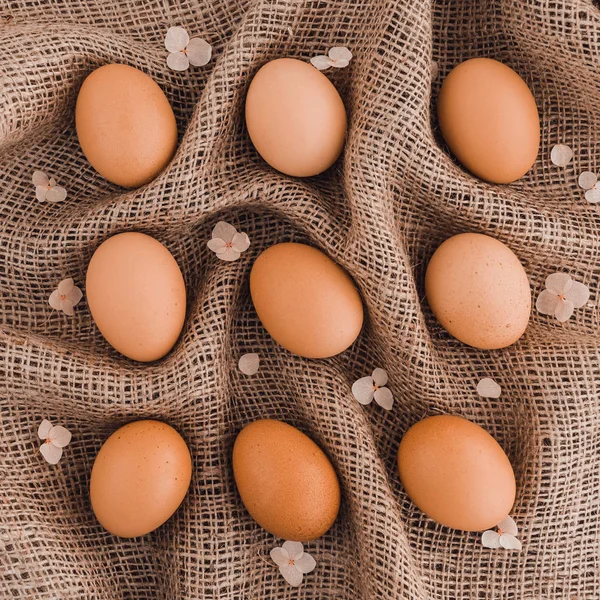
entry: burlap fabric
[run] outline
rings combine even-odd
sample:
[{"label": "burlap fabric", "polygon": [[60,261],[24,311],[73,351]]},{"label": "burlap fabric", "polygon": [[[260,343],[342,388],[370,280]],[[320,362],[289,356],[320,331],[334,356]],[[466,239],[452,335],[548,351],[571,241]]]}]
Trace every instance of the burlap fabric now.
[{"label": "burlap fabric", "polygon": [[[0,322],[0,597],[43,599],[442,599],[599,599],[600,426],[597,285],[600,274],[600,218],[576,186],[579,172],[598,167],[600,11],[585,0],[442,1],[408,0],[219,0],[167,2],[0,0]],[[471,349],[450,338],[435,321],[424,299],[424,266],[438,244],[453,233],[483,231],[507,243],[523,261],[536,297],[547,275],[563,269],[592,288],[591,302],[564,325],[534,311],[526,335],[512,348],[493,352]],[[451,531],[425,518],[406,497],[396,472],[395,457],[402,433],[422,416],[439,412],[463,415],[487,429],[504,447],[514,466],[519,489],[514,512],[524,547],[521,553],[482,549],[478,534]],[[267,556],[277,541],[252,521],[237,496],[231,468],[232,442],[243,424],[260,417],[280,418],[300,428],[327,450],[344,488],[341,515],[327,536],[306,546],[319,565],[299,589],[289,588]],[[167,245],[183,270],[189,298],[186,328],[172,354],[154,365],[135,364],[114,352],[98,333],[83,300],[72,319],[50,309],[47,298],[62,278],[70,276],[83,288],[88,260],[99,243],[112,234],[132,230],[147,232]],[[344,157],[323,176],[300,181],[274,172],[255,153],[244,130],[243,99],[252,74],[268,59],[285,56],[307,59],[335,45],[347,45],[356,55],[348,68],[328,72],[347,105],[350,126]],[[458,62],[474,56],[492,56],[515,68],[533,90],[542,116],[542,146],[534,169],[510,187],[484,184],[463,171],[445,152],[432,110],[442,77]],[[294,357],[277,346],[262,329],[248,297],[248,275],[254,258],[269,245],[286,240],[304,241],[320,248],[349,271],[362,292],[368,316],[362,336],[350,350],[331,360],[313,361]],[[86,163],[74,131],[74,105],[79,86],[91,69],[108,62],[128,63],[150,74],[164,90],[177,116],[181,141],[173,162],[154,182],[128,192],[106,182]],[[192,452],[195,469],[190,491],[180,510],[164,527],[140,540],[120,540],[101,530],[92,513],[87,492],[91,465],[101,444],[117,426],[145,416],[164,420],[182,432]],[[206,67],[175,74],[166,67],[165,31],[177,24],[213,43],[216,58]],[[391,412],[359,405],[351,395],[351,383],[377,366],[387,369],[396,404]],[[224,263],[205,247],[213,225],[223,218],[249,234],[252,245],[238,262]],[[74,438],[58,466],[47,465],[38,452],[37,426],[43,417],[69,427]],[[30,176],[36,168],[55,175],[69,193],[61,205],[37,202]],[[575,148],[574,162],[563,170],[549,163],[550,147],[560,141]],[[482,376],[494,376],[504,390],[500,400],[480,399],[474,388]],[[235,363],[244,352],[259,352],[263,362],[257,376],[242,376]],[[439,63],[441,77],[432,83],[432,59]]]}]

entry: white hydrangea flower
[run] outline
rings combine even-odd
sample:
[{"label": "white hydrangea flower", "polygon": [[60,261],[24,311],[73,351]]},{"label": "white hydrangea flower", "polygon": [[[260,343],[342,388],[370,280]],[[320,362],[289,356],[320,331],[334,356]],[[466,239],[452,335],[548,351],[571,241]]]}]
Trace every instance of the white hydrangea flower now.
[{"label": "white hydrangea flower", "polygon": [[260,363],[260,356],[256,353],[247,353],[240,357],[238,364],[239,370],[246,375],[252,376],[258,372]]},{"label": "white hydrangea flower", "polygon": [[310,573],[316,566],[316,562],[314,558],[304,551],[303,544],[299,542],[287,541],[280,547],[273,548],[270,552],[271,558],[279,568],[280,572],[284,578],[291,586],[296,587],[300,586],[302,582],[304,574]]},{"label": "white hydrangea flower", "polygon": [[515,537],[518,533],[518,529],[513,519],[507,515],[497,526],[497,531],[489,530],[483,532],[481,540],[484,547],[494,549],[502,547],[502,548],[512,550],[522,550],[522,543]]},{"label": "white hydrangea flower", "polygon": [[63,201],[67,197],[67,192],[65,188],[57,186],[55,178],[49,178],[43,171],[35,171],[32,177],[32,181],[36,188],[36,198],[40,201],[46,201],[54,203]]},{"label": "white hydrangea flower", "polygon": [[170,69],[177,71],[184,71],[188,69],[190,64],[194,66],[204,66],[210,61],[212,54],[212,48],[210,44],[201,38],[190,38],[186,30],[181,27],[170,27],[167,32],[165,39],[165,47],[170,53],[167,58],[167,64]]},{"label": "white hydrangea flower", "polygon": [[584,171],[579,176],[578,183],[581,188],[586,190],[585,195],[586,200],[590,203],[596,203],[600,202],[600,182],[599,182],[596,174],[590,171]]},{"label": "white hydrangea flower", "polygon": [[67,278],[60,282],[57,289],[52,293],[49,299],[50,306],[56,310],[60,310],[69,316],[73,316],[74,312],[73,308],[79,303],[83,296],[81,289],[73,284],[74,282],[72,278]]},{"label": "white hydrangea flower", "polygon": [[588,287],[581,283],[572,280],[568,274],[564,273],[555,273],[547,277],[545,284],[546,288],[538,297],[536,303],[536,308],[540,313],[548,315],[554,315],[559,322],[565,322],[572,316],[574,309],[583,307],[589,299],[590,295]]},{"label": "white hydrangea flower", "polygon": [[572,160],[573,156],[573,151],[568,145],[562,144],[556,144],[552,149],[550,154],[551,162],[555,165],[560,167],[564,167]]},{"label": "white hydrangea flower", "polygon": [[59,425],[54,427],[48,420],[44,419],[38,429],[38,437],[45,442],[40,447],[40,451],[47,462],[53,465],[58,463],[63,453],[63,448],[67,446],[71,440],[71,433],[65,428]]},{"label": "white hydrangea flower", "polygon": [[391,391],[385,386],[388,380],[388,376],[385,370],[376,367],[371,376],[367,376],[359,379],[352,384],[352,392],[357,401],[363,405],[367,405],[371,403],[373,399],[383,408],[387,410],[391,410],[393,403],[393,396]]},{"label": "white hydrangea flower", "polygon": [[487,377],[489,378],[484,378],[478,383],[477,387],[477,391],[480,396],[486,398],[499,398],[501,394],[501,388],[494,379]]},{"label": "white hydrangea flower", "polygon": [[319,70],[322,71],[331,67],[338,68],[343,68],[349,65],[349,63],[352,58],[352,53],[347,47],[334,47],[329,50],[328,56],[320,55],[314,57],[310,59],[311,64]]},{"label": "white hydrangea flower", "polygon": [[212,232],[212,238],[207,244],[208,248],[216,253],[217,257],[225,261],[234,261],[240,258],[241,253],[247,250],[250,244],[247,234],[242,232],[238,233],[235,227],[224,221],[219,221],[214,228]]}]

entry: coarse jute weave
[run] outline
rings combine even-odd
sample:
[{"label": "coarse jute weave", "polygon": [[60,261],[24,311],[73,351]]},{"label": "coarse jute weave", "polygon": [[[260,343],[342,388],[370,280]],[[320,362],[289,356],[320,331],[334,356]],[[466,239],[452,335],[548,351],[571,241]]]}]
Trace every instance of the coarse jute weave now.
[{"label": "coarse jute weave", "polygon": [[[586,203],[576,181],[581,170],[600,170],[600,10],[585,0],[214,0],[184,1],[0,0],[0,597],[48,600],[195,599],[596,600],[600,597],[600,373],[598,289],[600,274],[600,219],[597,206]],[[438,244],[453,233],[485,232],[507,243],[524,263],[536,297],[549,273],[562,270],[591,287],[591,302],[564,325],[534,311],[526,334],[516,345],[501,351],[476,351],[450,338],[435,321],[424,299],[424,266]],[[405,497],[394,462],[403,431],[426,414],[460,414],[483,426],[500,442],[514,465],[519,490],[513,514],[519,526],[523,552],[484,550],[477,534],[449,530],[430,521]],[[319,563],[299,589],[289,588],[267,556],[277,542],[250,519],[237,494],[231,470],[232,443],[241,426],[259,417],[279,417],[306,432],[329,454],[344,489],[341,514],[329,534],[305,547]],[[97,246],[111,234],[133,230],[149,233],[167,245],[182,268],[190,298],[184,332],[173,352],[155,365],[136,364],[113,352],[94,327],[84,298],[72,319],[49,308],[48,297],[61,279],[70,276],[83,288],[87,263]],[[349,46],[355,57],[348,68],[326,72],[345,99],[350,125],[344,157],[324,175],[300,181],[274,172],[255,153],[244,130],[243,102],[251,76],[268,59],[285,56],[307,59],[336,45]],[[533,89],[542,119],[542,146],[535,166],[522,180],[507,187],[479,182],[455,164],[444,149],[432,108],[442,79],[459,61],[476,56],[495,57],[515,69]],[[360,289],[369,315],[362,335],[352,348],[334,359],[313,361],[292,356],[274,343],[260,325],[249,298],[248,277],[253,259],[269,245],[286,240],[304,241],[321,249],[350,272]],[[152,76],[164,90],[177,116],[181,142],[174,160],[155,182],[128,192],[103,180],[84,159],[74,129],[74,106],[79,86],[92,69],[109,62],[129,63]],[[141,539],[119,540],[102,530],[91,512],[88,491],[90,469],[101,443],[119,425],[144,416],[164,420],[181,431],[194,457],[192,488],[179,511],[165,526]],[[169,25],[181,25],[213,44],[215,57],[207,67],[176,73],[167,69],[163,39]],[[377,366],[387,369],[396,403],[392,411],[360,406],[351,395],[351,383]],[[213,226],[223,218],[249,234],[251,246],[238,262],[223,263],[205,246]],[[37,426],[44,417],[70,428],[74,438],[57,467],[46,464],[38,451]],[[56,177],[69,196],[59,204],[37,202],[30,176],[37,168]],[[576,158],[563,170],[549,163],[550,148],[559,141],[573,146]],[[495,377],[504,391],[499,400],[480,399],[474,388],[483,376]],[[261,370],[250,378],[237,371],[237,359],[246,351],[261,354]],[[439,64],[440,77],[432,83],[432,59]]]}]

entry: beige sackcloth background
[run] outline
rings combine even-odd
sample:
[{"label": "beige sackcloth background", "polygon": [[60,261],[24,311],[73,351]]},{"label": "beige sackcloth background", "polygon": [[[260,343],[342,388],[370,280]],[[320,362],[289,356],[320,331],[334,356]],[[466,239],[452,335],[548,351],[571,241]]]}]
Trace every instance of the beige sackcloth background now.
[{"label": "beige sackcloth background", "polygon": [[[0,299],[0,598],[5,599],[424,599],[590,600],[599,599],[600,443],[598,296],[600,229],[599,207],[586,203],[576,181],[580,171],[598,169],[600,130],[600,10],[584,0],[359,0],[201,0],[193,2],[0,0]],[[481,231],[500,239],[516,252],[530,277],[534,299],[550,273],[564,271],[591,287],[591,302],[564,325],[535,311],[523,339],[499,352],[474,350],[449,337],[436,322],[424,299],[424,267],[437,245],[452,233]],[[400,484],[394,458],[403,432],[423,416],[438,413],[462,414],[488,430],[505,449],[515,469],[518,491],[513,513],[523,545],[522,552],[482,549],[479,534],[449,530],[430,521],[409,501]],[[241,426],[262,416],[286,420],[312,437],[328,454],[339,476],[344,498],[338,521],[324,537],[305,546],[318,564],[299,589],[289,587],[267,555],[280,542],[254,524],[237,495],[231,468],[232,443]],[[184,273],[189,298],[185,328],[174,350],[157,364],[137,364],[120,356],[100,337],[83,299],[72,318],[50,309],[47,299],[60,280],[70,276],[84,288],[86,266],[97,245],[114,233],[135,230],[153,235],[171,250]],[[325,175],[296,180],[271,170],[254,151],[244,130],[243,99],[253,73],[269,59],[285,56],[307,59],[336,45],[347,45],[355,55],[348,68],[326,72],[344,98],[350,120],[345,155]],[[532,88],[540,111],[543,139],[536,164],[522,180],[507,186],[484,184],[461,169],[443,148],[432,109],[443,77],[460,61],[476,56],[496,57],[516,70]],[[330,360],[302,360],[277,347],[260,325],[249,298],[248,275],[254,258],[269,245],[290,239],[316,245],[349,271],[360,289],[368,315],[362,335],[350,350]],[[74,106],[79,85],[93,69],[110,61],[131,64],[152,76],[164,90],[177,116],[180,138],[177,154],[157,180],[139,190],[124,190],[103,180],[84,159],[74,131]],[[101,443],[120,425],[141,417],[162,419],[180,430],[192,452],[195,470],[188,496],[172,519],[154,533],[133,541],[115,538],[101,529],[91,511],[88,494],[90,468]],[[175,24],[212,43],[215,56],[208,66],[177,73],[167,69],[164,35]],[[249,235],[252,247],[235,263],[220,262],[205,245],[217,220],[227,220]],[[356,403],[350,385],[376,367],[386,368],[396,402],[392,411]],[[48,465],[38,452],[37,426],[44,417],[69,428],[74,437],[58,466]],[[61,205],[37,202],[31,176],[36,168],[54,176],[69,194]],[[563,170],[550,164],[550,148],[560,141],[575,149],[574,161]],[[495,377],[504,391],[499,400],[481,399],[474,388],[483,376]],[[239,373],[236,360],[246,351],[261,354],[261,370],[252,378]],[[439,64],[440,77],[432,82],[432,60]]]}]

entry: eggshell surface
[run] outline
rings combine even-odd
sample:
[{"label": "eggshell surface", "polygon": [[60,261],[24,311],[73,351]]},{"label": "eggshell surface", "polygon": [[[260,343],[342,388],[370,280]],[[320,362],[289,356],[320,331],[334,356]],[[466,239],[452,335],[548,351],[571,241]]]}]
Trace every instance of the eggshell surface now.
[{"label": "eggshell surface", "polygon": [[303,177],[319,174],[331,166],[342,152],[346,134],[347,120],[344,104],[337,90],[325,75],[308,63],[296,59],[282,58],[268,62],[255,75],[248,89],[245,107],[246,124],[251,141],[264,160],[277,170],[289,175]]},{"label": "eggshell surface", "polygon": [[126,538],[142,536],[156,529],[171,517],[185,497],[191,480],[192,464],[189,449],[180,434],[167,424],[152,420],[143,420],[130,423],[115,431],[105,442],[98,453],[92,469],[90,484],[90,497],[93,510],[100,524],[112,534]]},{"label": "eggshell surface", "polygon": [[531,292],[527,275],[517,256],[503,243],[487,235],[471,233],[465,233],[451,237],[440,245],[431,258],[426,271],[425,284],[427,300],[434,314],[440,323],[450,334],[466,344],[481,349],[496,349],[511,345],[521,337],[527,327],[531,310]]},{"label": "eggshell surface", "polygon": [[183,277],[177,263],[169,251],[159,242],[150,236],[136,232],[127,232],[110,237],[98,247],[89,264],[86,279],[86,295],[91,314],[98,328],[107,341],[118,351],[131,359],[144,362],[154,361],[168,353],[177,341],[184,323],[186,307],[186,292]]},{"label": "eggshell surface", "polygon": [[320,537],[330,529],[338,514],[340,503],[340,486],[334,469],[324,452],[307,436],[294,427],[280,421],[267,419],[253,422],[245,426],[236,438],[233,451],[233,468],[236,484],[244,505],[255,521],[268,532],[285,540],[306,541]]},{"label": "eggshell surface", "polygon": [[160,87],[146,74],[130,66],[122,64],[107,64],[93,71],[82,84],[76,103],[76,127],[80,145],[87,159],[98,172],[109,181],[128,188],[136,188],[154,179],[170,161],[175,151],[177,142],[177,130],[176,121],[170,104]]},{"label": "eggshell surface", "polygon": [[522,177],[534,165],[540,145],[540,123],[538,111],[534,97],[527,85],[519,75],[509,67],[495,60],[487,58],[474,58],[461,63],[451,71],[442,84],[437,105],[438,118],[442,134],[451,151],[466,169],[481,179],[495,183],[510,183]]},{"label": "eggshell surface", "polygon": [[282,243],[270,247],[259,255],[252,268],[250,276],[250,290],[255,309],[264,327],[279,344],[292,353],[309,358],[324,358],[333,356],[347,349],[358,338],[363,322],[363,307],[360,295],[349,275],[321,251],[307,245],[295,243]]},{"label": "eggshell surface", "polygon": [[403,437],[398,452],[398,466],[400,478],[405,491],[417,507],[432,519],[445,526],[468,531],[479,531],[495,527],[511,510],[515,500],[516,488],[514,473],[507,456],[494,438],[479,426],[461,417],[441,415],[426,418],[412,426]]}]

